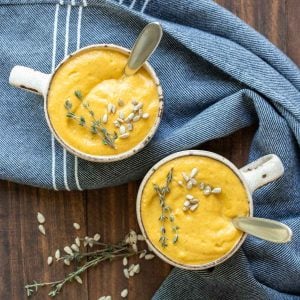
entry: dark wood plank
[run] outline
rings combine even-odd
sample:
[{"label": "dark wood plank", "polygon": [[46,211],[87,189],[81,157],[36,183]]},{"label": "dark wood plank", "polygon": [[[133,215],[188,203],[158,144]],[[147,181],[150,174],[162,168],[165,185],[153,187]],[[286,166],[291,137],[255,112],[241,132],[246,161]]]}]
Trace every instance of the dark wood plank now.
[{"label": "dark wood plank", "polygon": [[[1,260],[0,285],[0,299],[25,299],[23,287],[26,282],[33,280],[53,280],[61,277],[71,268],[60,265],[47,266],[46,261],[48,255],[53,253],[57,247],[61,248],[70,242],[79,232],[81,236],[90,235],[99,232],[104,240],[114,242],[118,241],[131,228],[138,230],[135,214],[135,200],[138,187],[138,181],[114,188],[109,188],[86,192],[54,192],[1,181],[0,186],[0,256]],[[299,0],[216,0],[219,4],[224,6],[259,31],[285,52],[299,65],[300,61],[300,38],[298,34],[300,9]],[[120,299],[120,291],[124,288],[128,288],[130,292],[128,299],[150,299],[156,290],[169,272],[172,267],[156,259],[150,262],[142,262],[141,273],[128,281],[123,277],[121,262],[106,263],[88,272],[83,278],[84,282],[83,287],[76,284],[65,288],[58,299],[66,299],[81,300],[90,299],[95,300],[102,295],[112,295],[114,299]],[[252,137],[256,129],[256,125],[246,129],[241,130],[230,136],[222,139],[211,141],[198,147],[219,153],[230,159],[240,167],[246,162]],[[46,237],[41,236],[37,229],[36,215],[37,211],[43,212],[47,220],[46,227],[47,233]],[[73,221],[81,224],[81,231],[76,233],[72,226]],[[36,299],[46,299],[46,290],[41,289]]]},{"label": "dark wood plank", "polygon": [[286,3],[286,7],[287,29],[286,40],[287,46],[286,51],[289,57],[299,66],[300,66],[300,50],[299,52],[300,44],[300,38],[299,31],[300,23],[299,19],[300,13],[300,5],[299,0],[288,0]]},{"label": "dark wood plank", "polygon": [[[69,272],[72,268],[59,264],[47,265],[47,256],[53,255],[57,247],[61,249],[76,237],[76,233],[72,225],[74,221],[82,224],[81,233],[84,237],[86,231],[85,208],[85,204],[84,193],[74,192],[69,193],[65,192],[55,192],[1,181],[0,186],[1,194],[0,205],[0,226],[1,230],[0,239],[1,274],[0,272],[0,299],[26,299],[24,292],[24,285],[34,280],[41,281],[53,281],[64,277],[65,273]],[[61,294],[61,299],[88,299],[87,294],[87,288],[82,288],[78,285],[73,284],[72,288],[64,289]],[[46,227],[46,237],[39,233],[36,215],[38,211],[42,212],[46,218],[45,229]],[[38,299],[46,299],[47,289],[40,289]]]}]

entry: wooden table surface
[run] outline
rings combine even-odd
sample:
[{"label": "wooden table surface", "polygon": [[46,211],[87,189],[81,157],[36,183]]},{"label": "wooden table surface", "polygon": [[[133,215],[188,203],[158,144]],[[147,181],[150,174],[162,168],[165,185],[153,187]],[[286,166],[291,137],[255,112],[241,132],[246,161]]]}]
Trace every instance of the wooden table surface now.
[{"label": "wooden table surface", "polygon": [[[72,226],[73,222],[81,223],[80,236],[91,235],[97,232],[101,233],[103,240],[114,242],[118,241],[130,228],[138,230],[135,212],[135,200],[139,182],[133,182],[117,187],[81,192],[57,192],[1,181],[0,187],[0,300],[15,300],[26,299],[24,292],[24,284],[33,280],[51,281],[62,278],[69,269],[60,264],[55,264],[49,267],[46,262],[48,255],[53,255],[55,249],[67,245],[77,234]],[[95,300],[104,295],[111,295],[113,299],[120,299],[120,291],[127,287],[129,291],[128,299],[150,299],[172,268],[157,258],[151,261],[142,261],[140,274],[128,280],[123,276],[121,262],[105,263],[90,270],[83,277],[83,285],[72,283],[65,287],[57,299],[83,300],[88,299]],[[233,12],[269,39],[296,62],[300,66],[300,37],[299,33],[300,19],[300,0],[218,0],[217,2]],[[212,141],[197,148],[218,152],[231,160],[238,166],[242,166],[246,161],[252,137],[256,129],[256,125],[222,139]],[[36,212],[43,212],[47,220],[46,227],[48,236],[44,237],[37,231]],[[47,299],[47,288],[41,290],[33,299]]]}]

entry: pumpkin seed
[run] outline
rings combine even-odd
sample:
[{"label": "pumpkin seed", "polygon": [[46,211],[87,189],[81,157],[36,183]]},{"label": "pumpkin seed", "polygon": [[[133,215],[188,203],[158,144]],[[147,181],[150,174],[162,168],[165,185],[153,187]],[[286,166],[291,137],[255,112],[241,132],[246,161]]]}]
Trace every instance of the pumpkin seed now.
[{"label": "pumpkin seed", "polygon": [[126,298],[128,295],[128,289],[124,289],[120,292],[122,293],[120,294],[122,298]]},{"label": "pumpkin seed", "polygon": [[98,241],[100,240],[101,236],[99,233],[96,233],[93,238],[93,240],[97,242]]},{"label": "pumpkin seed", "polygon": [[108,115],[106,114],[104,114],[102,118],[102,121],[105,125],[107,123],[108,119]]},{"label": "pumpkin seed", "polygon": [[211,193],[215,194],[218,194],[222,192],[222,189],[219,187],[215,187],[217,188],[213,188],[211,192]]},{"label": "pumpkin seed", "polygon": [[156,256],[153,254],[146,254],[145,256],[145,260],[151,260]]},{"label": "pumpkin seed", "polygon": [[38,228],[41,234],[42,233],[44,235],[46,235],[45,229],[44,225],[40,224],[38,227]]},{"label": "pumpkin seed", "polygon": [[121,135],[125,133],[126,131],[126,129],[124,125],[121,125],[119,130]]},{"label": "pumpkin seed", "polygon": [[81,278],[78,276],[76,276],[74,277],[76,281],[80,284],[82,284],[83,283]]},{"label": "pumpkin seed", "polygon": [[198,168],[193,168],[190,174],[191,179],[192,178],[195,177],[198,172]]},{"label": "pumpkin seed", "polygon": [[37,214],[37,219],[40,224],[46,223],[45,222],[45,218],[43,214],[39,212]]},{"label": "pumpkin seed", "polygon": [[53,261],[53,257],[51,256],[50,255],[47,259],[47,264],[50,265],[51,265]]},{"label": "pumpkin seed", "polygon": [[149,113],[143,113],[142,118],[144,119],[148,119],[149,117]]},{"label": "pumpkin seed", "polygon": [[55,256],[56,260],[59,260],[60,256],[60,251],[58,248],[55,253]]},{"label": "pumpkin seed", "polygon": [[80,225],[77,223],[73,223],[73,227],[77,230],[80,230]]},{"label": "pumpkin seed", "polygon": [[125,139],[129,137],[129,133],[128,132],[124,132],[126,133],[120,135],[119,137],[123,139]]}]

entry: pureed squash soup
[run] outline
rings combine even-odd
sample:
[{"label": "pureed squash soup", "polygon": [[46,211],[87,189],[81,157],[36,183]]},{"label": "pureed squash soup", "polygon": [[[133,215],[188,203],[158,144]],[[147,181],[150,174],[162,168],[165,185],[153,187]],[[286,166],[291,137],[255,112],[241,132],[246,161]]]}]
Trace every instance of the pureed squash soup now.
[{"label": "pureed squash soup", "polygon": [[133,76],[123,76],[124,68],[129,56],[110,47],[84,49],[68,59],[56,72],[51,82],[48,97],[48,113],[51,124],[57,135],[68,145],[72,148],[91,155],[116,155],[128,151],[136,146],[144,140],[157,120],[160,106],[157,86],[150,74],[143,67]]},{"label": "pureed squash soup", "polygon": [[183,265],[203,265],[217,260],[230,252],[239,241],[243,233],[234,227],[231,220],[237,216],[249,216],[249,202],[246,190],[239,178],[227,165],[215,159],[209,157],[196,155],[189,155],[175,158],[161,165],[148,179],[141,194],[140,211],[142,223],[147,236],[153,245],[164,255],[175,263]]}]

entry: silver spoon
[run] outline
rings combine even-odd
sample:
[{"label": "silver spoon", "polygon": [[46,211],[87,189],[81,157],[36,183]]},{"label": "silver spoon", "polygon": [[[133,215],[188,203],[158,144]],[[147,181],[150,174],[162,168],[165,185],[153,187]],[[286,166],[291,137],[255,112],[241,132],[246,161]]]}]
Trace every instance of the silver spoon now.
[{"label": "silver spoon", "polygon": [[292,237],[292,230],[286,225],[280,222],[268,219],[263,218],[249,217],[237,217],[232,220],[233,224],[236,228],[249,234],[265,240],[277,243],[286,243],[290,241]]},{"label": "silver spoon", "polygon": [[124,71],[125,75],[130,76],[137,72],[145,62],[151,55],[157,47],[161,39],[163,31],[161,25],[156,22],[147,24],[139,35],[132,49],[126,66]]}]

